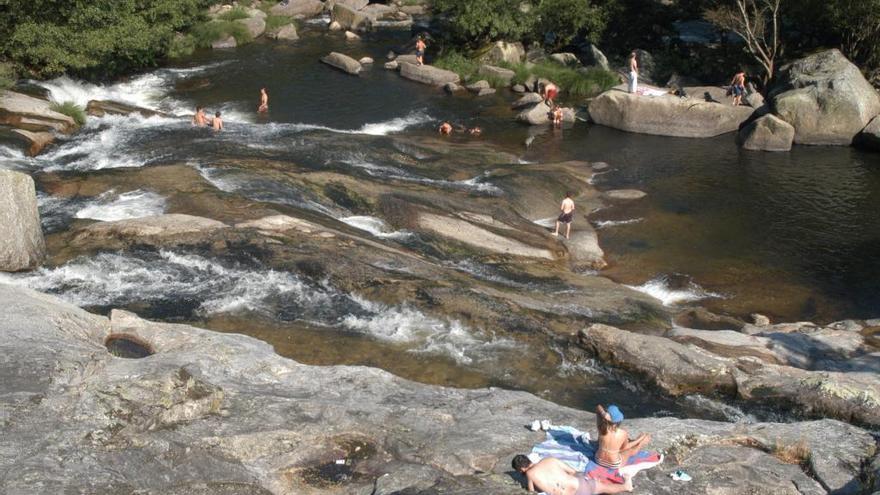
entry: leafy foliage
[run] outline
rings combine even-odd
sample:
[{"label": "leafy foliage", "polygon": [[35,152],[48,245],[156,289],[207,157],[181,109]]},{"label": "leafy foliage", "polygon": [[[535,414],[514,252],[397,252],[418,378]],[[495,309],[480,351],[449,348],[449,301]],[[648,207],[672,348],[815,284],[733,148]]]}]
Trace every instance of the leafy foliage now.
[{"label": "leafy foliage", "polygon": [[479,68],[479,64],[474,60],[457,51],[450,50],[443,53],[441,56],[434,60],[434,66],[457,73],[463,81],[468,83],[473,81]]},{"label": "leafy foliage", "polygon": [[67,101],[63,103],[54,103],[50,108],[54,111],[61,113],[70,117],[80,126],[84,125],[86,121],[86,115],[84,109],[71,101]]},{"label": "leafy foliage", "polygon": [[233,21],[250,17],[243,7],[237,6],[223,13],[218,16],[218,19],[226,21]]},{"label": "leafy foliage", "polygon": [[292,17],[288,16],[280,15],[268,15],[266,19],[266,31],[269,32],[276,30],[292,22]]},{"label": "leafy foliage", "polygon": [[592,42],[596,42],[603,33],[607,20],[607,16],[605,10],[597,6],[590,0],[542,0],[536,10],[536,34],[542,34],[546,41],[552,40],[550,44],[552,48],[558,48],[570,44],[577,36],[582,35]]},{"label": "leafy foliage", "polygon": [[192,28],[191,33],[195,41],[196,47],[206,48],[210,47],[213,42],[225,38],[229,36],[233,36],[238,44],[243,44],[252,40],[250,33],[246,27],[241,23],[234,21],[226,21],[216,20],[196,25]]},{"label": "leafy foliage", "polygon": [[477,43],[487,40],[505,39],[518,40],[529,36],[532,31],[535,16],[522,6],[521,0],[435,0],[433,4],[434,10],[446,16],[450,20],[449,32],[456,41],[464,43]]},{"label": "leafy foliage", "polygon": [[187,28],[198,21],[203,9],[215,0],[28,0],[4,2],[0,6],[0,55],[15,62],[32,76],[49,77],[67,72],[94,77],[107,77],[140,67],[156,65],[169,50],[175,31]]},{"label": "leafy foliage", "polygon": [[14,85],[17,78],[13,67],[9,64],[0,62],[0,92],[11,87]]}]

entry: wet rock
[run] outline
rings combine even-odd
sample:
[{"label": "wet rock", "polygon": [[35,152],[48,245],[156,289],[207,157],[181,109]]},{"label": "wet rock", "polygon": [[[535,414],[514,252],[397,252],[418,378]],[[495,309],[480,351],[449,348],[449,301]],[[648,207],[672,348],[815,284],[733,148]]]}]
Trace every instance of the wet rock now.
[{"label": "wet rock", "polygon": [[764,327],[770,325],[770,319],[766,316],[758,313],[754,313],[750,315],[753,325],[760,327]]},{"label": "wet rock", "polygon": [[328,25],[328,29],[331,31],[337,31],[344,30],[342,26],[338,21],[334,20]]},{"label": "wet rock", "polygon": [[496,93],[496,89],[494,88],[483,88],[478,91],[477,90],[476,96],[480,97],[492,95]]},{"label": "wet rock", "polygon": [[572,67],[579,66],[580,62],[577,57],[574,53],[566,52],[557,53],[551,54],[549,58],[553,61],[560,65],[568,67]]},{"label": "wet rock", "polygon": [[604,162],[596,162],[591,165],[592,170],[597,171],[601,171],[605,170],[609,168],[609,164],[608,164]]},{"label": "wet rock", "polygon": [[399,66],[398,62],[396,60],[392,60],[384,64],[384,68],[388,70],[396,70],[400,67]]},{"label": "wet rock", "polygon": [[880,152],[880,117],[875,117],[856,137],[854,144],[862,148]]},{"label": "wet rock", "polygon": [[644,198],[647,194],[645,192],[633,189],[619,189],[617,190],[611,190],[603,192],[603,196],[609,199],[616,200],[635,200]]},{"label": "wet rock", "polygon": [[798,60],[782,67],[769,94],[774,113],[793,126],[795,131],[794,142],[800,144],[827,145],[851,145],[855,136],[880,112],[880,97],[877,92],[865,79],[858,68],[836,49],[819,52]]},{"label": "wet rock", "polygon": [[344,35],[346,39],[346,40],[353,41],[359,40],[361,39],[359,35],[350,31],[345,31]]},{"label": "wet rock", "polygon": [[7,170],[0,170],[0,202],[3,206],[0,210],[0,271],[12,272],[31,269],[40,265],[46,256],[46,249],[37,206],[35,187],[33,179],[25,174]]},{"label": "wet rock", "polygon": [[734,393],[737,388],[732,363],[696,347],[688,346],[663,337],[644,335],[625,331],[601,324],[595,324],[579,332],[578,338],[582,346],[605,362],[643,377],[671,395],[682,395],[690,393]]},{"label": "wet rock", "polygon": [[332,13],[332,20],[338,22],[342,29],[352,30],[367,29],[370,27],[371,21],[369,16],[346,5],[337,3],[333,8]]},{"label": "wet rock", "polygon": [[728,316],[715,314],[701,307],[687,309],[675,315],[675,323],[679,326],[689,328],[708,330],[725,330],[738,329],[743,326],[743,322],[736,318]]},{"label": "wet rock", "polygon": [[459,85],[455,83],[449,82],[443,86],[445,92],[451,95],[464,90],[464,88]]},{"label": "wet rock", "polygon": [[545,125],[551,123],[550,107],[542,102],[528,107],[520,112],[516,117],[518,121],[532,125]]},{"label": "wet rock", "polygon": [[302,17],[311,17],[319,15],[324,9],[324,3],[319,0],[290,0],[285,3],[279,3],[271,8],[270,11],[273,15],[281,15],[293,17],[299,16]]},{"label": "wet rock", "polygon": [[480,68],[478,72],[481,76],[493,78],[502,81],[505,85],[509,85],[511,81],[515,76],[515,72],[509,69],[486,64],[480,66]]},{"label": "wet rock", "polygon": [[424,5],[403,5],[400,7],[400,11],[412,16],[417,16],[426,15],[428,8]]},{"label": "wet rock", "polygon": [[403,54],[398,56],[394,59],[399,65],[408,64],[413,64],[418,65],[418,59],[415,54]]},{"label": "wet rock", "polygon": [[72,118],[51,109],[51,102],[8,90],[0,93],[0,123],[16,128],[37,132],[54,131],[67,133],[73,131],[77,126]]},{"label": "wet rock", "polygon": [[460,81],[459,75],[454,72],[427,65],[419,65],[401,62],[400,69],[400,73],[402,77],[421,83],[437,86],[441,86],[450,82],[458,84]]},{"label": "wet rock", "polygon": [[502,236],[468,222],[461,220],[429,213],[420,213],[416,224],[421,228],[434,233],[469,245],[484,250],[514,256],[518,256],[551,260],[556,258],[548,249],[534,247],[513,239]]},{"label": "wet rock", "polygon": [[102,249],[119,249],[138,245],[167,246],[201,244],[209,233],[228,227],[223,223],[211,219],[181,214],[167,214],[156,216],[108,222],[96,222],[72,233],[71,244],[82,247],[90,247]]},{"label": "wet rock", "polygon": [[511,87],[511,90],[517,93],[525,93],[527,90],[525,86],[521,84],[516,84]]},{"label": "wet rock", "polygon": [[356,60],[344,54],[336,52],[331,52],[330,54],[322,58],[321,62],[336,68],[352,75],[358,75],[362,69],[361,64]]},{"label": "wet rock", "polygon": [[595,123],[630,132],[659,135],[698,138],[712,137],[735,131],[754,112],[751,108],[714,103],[695,98],[680,98],[670,95],[651,97],[628,93],[619,89],[614,89],[604,93],[593,99],[589,106],[590,117]]},{"label": "wet rock", "polygon": [[237,47],[237,43],[236,39],[232,36],[227,36],[229,37],[223,39],[214,41],[211,45],[212,49],[228,49]]},{"label": "wet rock", "polygon": [[488,81],[485,80],[481,80],[471,84],[466,85],[467,90],[476,93],[484,89],[488,89],[491,87]]},{"label": "wet rock", "polygon": [[755,151],[790,151],[793,141],[795,133],[795,129],[791,125],[772,114],[768,114],[748,124],[739,131],[738,138],[742,148]]},{"label": "wet rock", "polygon": [[786,361],[772,350],[772,340],[764,337],[747,335],[731,330],[698,330],[686,328],[674,328],[666,334],[670,339],[683,344],[692,344],[722,357],[733,358],[745,356],[757,357],[763,361],[774,364],[782,364]]},{"label": "wet rock", "polygon": [[26,151],[29,156],[37,156],[45,147],[54,142],[55,136],[50,132],[35,132],[22,129],[12,129],[12,134],[22,139],[25,143]]},{"label": "wet rock", "polygon": [[511,108],[516,109],[521,108],[534,105],[534,104],[543,102],[543,98],[540,94],[536,93],[527,93],[511,104]]},{"label": "wet rock", "polygon": [[283,26],[276,31],[271,35],[272,38],[281,41],[295,41],[299,39],[299,37],[296,28],[296,26],[292,23]]},{"label": "wet rock", "polygon": [[[572,226],[572,233],[570,239],[563,241],[567,247],[572,263],[573,270],[600,270],[608,265],[604,259],[604,252],[599,244],[598,237],[594,229],[590,226]],[[560,232],[565,227],[560,226]]]},{"label": "wet rock", "polygon": [[525,50],[522,43],[516,42],[511,43],[503,41],[497,41],[492,45],[481,59],[485,62],[492,64],[496,64],[502,62],[513,64],[517,64],[522,62],[525,55]]},{"label": "wet rock", "polygon": [[129,115],[136,113],[144,117],[163,116],[167,116],[167,114],[149,109],[110,100],[90,100],[86,106],[86,113],[91,116],[102,117],[106,115]]},{"label": "wet rock", "polygon": [[373,64],[374,62],[374,60],[370,57],[364,57],[359,60],[359,61],[362,65],[366,65]]},{"label": "wet rock", "polygon": [[266,22],[264,18],[259,16],[254,16],[244,19],[240,19],[235,21],[243,25],[244,25],[251,37],[255,39],[262,35],[265,31],[266,27]]}]

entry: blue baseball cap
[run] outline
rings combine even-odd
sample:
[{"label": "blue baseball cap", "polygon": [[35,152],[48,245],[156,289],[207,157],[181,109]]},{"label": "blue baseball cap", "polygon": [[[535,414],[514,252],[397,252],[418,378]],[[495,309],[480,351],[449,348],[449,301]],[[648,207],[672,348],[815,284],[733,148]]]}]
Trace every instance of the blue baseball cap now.
[{"label": "blue baseball cap", "polygon": [[617,405],[610,405],[606,410],[610,417],[612,423],[620,423],[624,420],[624,416],[620,410]]}]

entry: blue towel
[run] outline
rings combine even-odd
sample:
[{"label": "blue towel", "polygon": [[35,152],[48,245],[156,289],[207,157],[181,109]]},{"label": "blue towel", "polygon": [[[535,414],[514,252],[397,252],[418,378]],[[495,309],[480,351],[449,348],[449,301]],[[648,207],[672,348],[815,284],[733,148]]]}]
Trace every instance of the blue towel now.
[{"label": "blue towel", "polygon": [[589,435],[573,427],[567,426],[553,426],[546,434],[546,440],[532,448],[531,454],[540,458],[553,457],[563,461],[578,472],[585,472],[590,462],[590,457],[594,455],[595,448],[589,442]]}]

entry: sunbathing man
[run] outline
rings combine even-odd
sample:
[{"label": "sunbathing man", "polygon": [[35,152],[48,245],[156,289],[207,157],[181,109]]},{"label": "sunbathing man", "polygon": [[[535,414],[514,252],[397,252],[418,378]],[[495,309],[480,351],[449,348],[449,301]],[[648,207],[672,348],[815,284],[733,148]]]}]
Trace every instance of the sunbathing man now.
[{"label": "sunbathing man", "polygon": [[565,236],[568,240],[570,236],[570,226],[573,219],[573,214],[575,209],[575,205],[572,199],[573,192],[567,192],[565,198],[560,205],[561,213],[556,222],[556,230],[553,235],[558,237],[560,225],[562,223],[566,225],[566,232]]},{"label": "sunbathing man", "polygon": [[195,115],[194,115],[192,120],[192,124],[196,126],[203,127],[207,125],[207,120],[205,116],[203,107],[197,106]]},{"label": "sunbathing man", "polygon": [[512,465],[513,469],[525,475],[527,479],[529,491],[542,491],[550,495],[587,495],[610,494],[629,492],[633,490],[631,476],[626,475],[624,484],[617,484],[599,480],[586,479],[583,473],[579,473],[574,469],[558,459],[551,457],[547,457],[536,463],[532,463],[526,455],[518,455],[513,458]]},{"label": "sunbathing man", "polygon": [[215,116],[212,120],[212,126],[213,130],[218,131],[224,130],[223,129],[223,122],[221,118],[221,112],[217,111],[215,114]]},{"label": "sunbathing man", "polygon": [[260,104],[258,108],[258,113],[263,113],[268,111],[268,95],[264,86],[260,91]]},{"label": "sunbathing man", "polygon": [[440,134],[444,135],[448,135],[452,134],[453,130],[453,129],[452,125],[448,122],[443,122],[440,126],[438,130]]},{"label": "sunbathing man", "polygon": [[599,434],[598,447],[594,461],[601,466],[609,468],[619,468],[624,465],[629,458],[643,448],[651,439],[650,435],[642,433],[634,440],[629,439],[628,432],[620,427],[624,417],[617,405],[612,405],[605,409],[600,404],[597,408],[597,427]]}]

